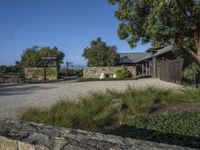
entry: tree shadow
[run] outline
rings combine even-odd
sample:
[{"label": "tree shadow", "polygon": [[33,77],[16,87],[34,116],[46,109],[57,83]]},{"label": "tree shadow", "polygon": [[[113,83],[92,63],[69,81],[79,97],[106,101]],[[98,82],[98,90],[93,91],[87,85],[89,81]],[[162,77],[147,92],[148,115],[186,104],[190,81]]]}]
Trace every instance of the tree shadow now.
[{"label": "tree shadow", "polygon": [[3,84],[5,85],[0,85],[0,96],[5,96],[16,95],[27,94],[31,94],[35,91],[40,90],[47,90],[57,88],[55,87],[45,87],[37,85],[32,86],[34,85],[17,84]]},{"label": "tree shadow", "polygon": [[200,137],[186,136],[175,134],[165,133],[153,130],[146,129],[142,129],[136,128],[133,126],[129,126],[125,125],[114,129],[108,130],[105,133],[124,137],[137,139],[151,141],[151,142],[162,143],[166,144],[182,146],[186,147],[195,148],[200,148]]}]

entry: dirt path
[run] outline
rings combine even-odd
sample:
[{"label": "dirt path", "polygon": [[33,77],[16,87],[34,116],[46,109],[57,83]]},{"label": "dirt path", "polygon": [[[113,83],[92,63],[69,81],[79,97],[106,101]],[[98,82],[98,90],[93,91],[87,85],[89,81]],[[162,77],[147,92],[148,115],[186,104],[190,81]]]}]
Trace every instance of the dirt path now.
[{"label": "dirt path", "polygon": [[84,82],[63,82],[43,84],[0,84],[0,117],[16,117],[16,115],[27,107],[37,106],[38,107],[48,107],[62,99],[67,99],[68,96],[71,99],[75,99],[80,96],[87,94],[90,91],[105,91],[106,89],[125,90],[129,86],[133,86],[136,88],[143,88],[147,86],[153,86],[174,89],[182,87],[179,85],[158,80],[159,79],[139,79],[141,80],[121,81],[106,81]]}]

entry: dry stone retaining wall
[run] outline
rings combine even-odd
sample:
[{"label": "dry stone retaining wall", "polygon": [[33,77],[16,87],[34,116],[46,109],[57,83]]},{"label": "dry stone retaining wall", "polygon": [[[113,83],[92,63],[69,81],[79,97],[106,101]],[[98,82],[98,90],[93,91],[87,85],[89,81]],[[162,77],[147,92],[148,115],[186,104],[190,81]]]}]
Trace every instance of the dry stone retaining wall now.
[{"label": "dry stone retaining wall", "polygon": [[0,150],[192,150],[192,149],[184,147],[177,146],[152,142],[127,138],[117,137],[119,136],[106,135],[98,133],[94,133],[80,130],[69,129],[56,127],[33,123],[27,123],[15,120],[9,119],[0,119]]},{"label": "dry stone retaining wall", "polygon": [[[44,68],[25,68],[25,77],[27,80],[36,81],[43,81],[44,79]],[[57,68],[55,67],[49,67],[51,68],[46,68],[46,79],[50,81],[53,81],[57,80]]]},{"label": "dry stone retaining wall", "polygon": [[[117,72],[115,71],[122,69],[123,67],[124,66],[120,66],[116,67],[88,67],[84,68],[83,73],[83,78],[99,78],[101,73],[103,73],[108,76],[113,77],[111,76]],[[131,77],[135,77],[136,75],[136,67],[134,66],[127,66],[125,67],[129,70]]]}]

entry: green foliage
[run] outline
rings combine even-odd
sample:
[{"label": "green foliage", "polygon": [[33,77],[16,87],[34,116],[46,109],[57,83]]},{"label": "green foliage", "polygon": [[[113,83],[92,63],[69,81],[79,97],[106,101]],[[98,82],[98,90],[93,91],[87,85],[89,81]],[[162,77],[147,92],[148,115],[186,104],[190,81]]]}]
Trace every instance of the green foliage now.
[{"label": "green foliage", "polygon": [[117,54],[117,50],[116,46],[109,46],[104,42],[100,39],[102,38],[97,38],[97,40],[92,41],[90,47],[85,48],[82,56],[86,58],[88,61],[88,66],[94,66],[98,67],[103,66],[114,66],[118,63],[119,55]]},{"label": "green foliage", "polygon": [[184,71],[184,78],[185,78],[190,81],[196,81],[196,77],[197,75],[200,71],[200,66],[195,63],[193,63],[187,67]]},{"label": "green foliage", "polygon": [[200,11],[200,0],[139,0],[108,0],[112,5],[117,4],[118,8],[115,14],[116,18],[121,21],[118,30],[118,34],[121,40],[127,40],[130,46],[133,47],[137,46],[137,42],[148,43],[150,41],[154,48],[162,47],[171,43],[174,43],[174,50],[179,51],[178,53],[182,55],[184,51],[194,52],[193,55],[200,62],[200,57],[197,51],[197,43],[194,41],[198,41],[200,32],[199,27],[200,21],[199,17]]},{"label": "green foliage", "polygon": [[167,113],[169,114],[162,114],[157,116],[151,117],[140,118],[139,120],[135,121],[134,125],[137,129],[138,128],[153,130],[165,133],[169,133],[174,134],[188,136],[193,136],[198,137],[200,134],[200,122],[199,120],[200,116],[200,112],[198,111],[190,111],[188,112],[182,112],[173,114]]},{"label": "green foliage", "polygon": [[2,66],[4,65],[0,66],[0,74],[14,73],[19,73],[20,71],[19,65],[18,67],[17,65],[11,66]]},{"label": "green foliage", "polygon": [[59,76],[60,78],[68,76],[75,76],[82,77],[83,75],[83,70],[79,70],[69,69],[61,69],[59,72]]},{"label": "green foliage", "polygon": [[179,91],[175,91],[171,93],[170,94],[165,96],[165,100],[167,100],[169,102],[185,102],[189,103],[187,102],[195,103],[200,102],[200,89],[184,88],[186,89],[180,89]]},{"label": "green foliage", "polygon": [[[25,121],[32,121],[41,123],[61,126],[69,128],[75,128],[95,131],[107,128],[108,127],[114,127],[120,124],[132,125],[136,118],[151,113],[155,105],[163,102],[167,103],[182,102],[190,103],[191,102],[200,102],[200,90],[188,89],[178,91],[163,89],[159,89],[154,87],[150,87],[143,89],[137,89],[129,87],[128,89],[123,92],[108,90],[105,92],[91,92],[88,96],[81,97],[76,101],[72,100],[62,101],[47,109],[32,108],[28,109],[22,114],[20,118]],[[162,126],[162,124],[157,124],[157,126]]]},{"label": "green foliage", "polygon": [[57,47],[50,48],[48,47],[44,47],[40,48],[36,46],[34,46],[34,47],[26,49],[21,56],[21,61],[17,63],[23,68],[32,67],[43,67],[44,65],[43,60],[41,60],[41,57],[57,57],[56,62],[53,63],[54,68],[57,64],[58,69],[61,63],[63,63],[64,53],[58,50]]},{"label": "green foliage", "polygon": [[116,75],[118,79],[124,79],[128,78],[130,74],[129,73],[128,69],[124,67],[124,68],[121,69],[116,71]]},{"label": "green foliage", "polygon": [[36,108],[31,108],[29,109],[21,115],[21,119],[23,120],[30,121],[39,122],[47,124],[56,125],[71,128],[76,128],[88,130],[100,129],[106,126],[113,125],[117,119],[117,110],[113,108],[110,108],[110,104],[111,100],[109,96],[101,93],[101,94],[97,93],[93,93],[89,96],[80,98],[79,102],[66,101],[62,101],[53,106],[49,109],[45,110],[41,110]]},{"label": "green foliage", "polygon": [[192,111],[192,110],[185,112],[182,110],[178,110],[178,113],[171,113],[167,111],[169,113],[161,113],[157,112],[152,114],[152,108],[155,112],[155,106],[160,106],[156,109],[162,109],[162,104],[168,103],[168,105],[181,102],[188,103],[200,102],[200,89],[169,90],[165,89],[160,89],[153,87],[148,87],[144,89],[137,89],[129,87],[128,89],[123,92],[108,90],[105,92],[93,92],[86,96],[80,97],[77,101],[71,100],[61,101],[49,108],[30,108],[21,114],[20,118],[24,121],[28,121],[42,123],[49,125],[55,125],[69,128],[82,129],[91,131],[95,131],[129,137],[136,139],[142,139],[160,143],[167,143],[175,145],[187,146],[194,148],[200,148],[199,140],[200,130],[200,111]]}]

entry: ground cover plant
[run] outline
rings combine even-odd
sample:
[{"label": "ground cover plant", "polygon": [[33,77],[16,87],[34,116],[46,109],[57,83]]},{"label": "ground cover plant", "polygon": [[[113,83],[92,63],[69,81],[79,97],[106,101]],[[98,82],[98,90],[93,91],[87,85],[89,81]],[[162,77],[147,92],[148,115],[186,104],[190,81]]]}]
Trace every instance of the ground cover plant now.
[{"label": "ground cover plant", "polygon": [[[105,133],[145,139],[159,142],[163,142],[173,144],[177,144],[192,147],[196,147],[200,148],[200,144],[195,140],[199,140],[200,132],[200,89],[195,89],[187,88],[175,90],[171,89],[161,89],[153,87],[148,87],[144,89],[137,89],[129,87],[125,91],[121,92],[110,90],[105,91],[107,92],[92,92],[86,96],[80,98],[76,101],[71,100],[65,101],[61,101],[51,107],[46,109],[34,108],[30,108],[21,114],[20,119],[25,121],[29,121],[65,127],[69,128],[82,129],[90,131],[96,131]],[[169,139],[173,136],[172,140]],[[162,134],[165,137],[161,137]]]}]

